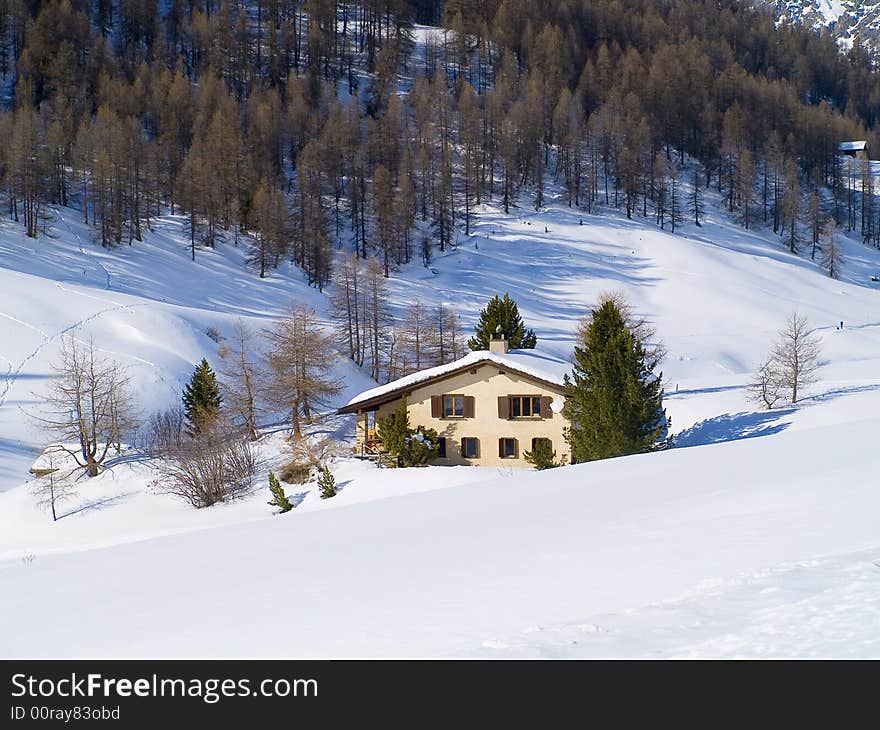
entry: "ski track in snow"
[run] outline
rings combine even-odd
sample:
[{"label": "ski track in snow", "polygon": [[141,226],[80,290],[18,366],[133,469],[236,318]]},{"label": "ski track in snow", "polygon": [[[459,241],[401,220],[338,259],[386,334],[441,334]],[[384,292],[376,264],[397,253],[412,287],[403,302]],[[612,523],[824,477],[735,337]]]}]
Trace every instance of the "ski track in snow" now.
[{"label": "ski track in snow", "polygon": [[[130,311],[135,308],[150,306],[150,302],[135,304],[125,304],[118,301],[71,289],[60,282],[56,282],[56,286],[64,292],[114,306],[95,313],[68,326],[53,335],[47,333],[34,325],[4,313],[0,312],[0,316],[38,332],[43,338],[43,343],[16,365],[5,356],[0,356],[9,363],[4,388],[0,396],[0,407],[4,406],[10,391],[25,365],[40,353],[50,343],[105,314],[115,311]],[[71,227],[59,208],[55,214],[75,241],[79,251],[101,270],[105,278],[105,289],[109,291],[112,287],[112,276],[108,268],[84,247],[81,236]],[[161,382],[167,382],[154,363],[130,354],[98,348],[102,352],[123,356],[155,369]],[[83,339],[75,338],[81,342],[87,344]]]},{"label": "ski track in snow", "polygon": [[[49,345],[60,338],[84,325],[89,323],[110,312],[125,310],[149,306],[150,302],[139,304],[120,304],[94,313],[69,325],[52,335],[48,335],[41,329],[4,313],[0,313],[1,316],[37,331],[44,337],[44,341],[7,374],[4,390],[0,395],[0,407],[4,406],[11,390],[24,367]],[[76,295],[76,291],[66,290]],[[143,362],[149,365],[154,365],[144,360]],[[140,359],[133,356],[127,355],[133,359]]]},{"label": "ski track in snow", "polygon": [[74,238],[81,253],[101,269],[105,276],[105,288],[109,291],[112,287],[112,280],[111,273],[103,263],[97,260],[91,252],[87,252],[83,246],[82,238],[70,225],[64,217],[60,209],[58,208],[57,213],[58,218],[64,225],[67,230]]}]

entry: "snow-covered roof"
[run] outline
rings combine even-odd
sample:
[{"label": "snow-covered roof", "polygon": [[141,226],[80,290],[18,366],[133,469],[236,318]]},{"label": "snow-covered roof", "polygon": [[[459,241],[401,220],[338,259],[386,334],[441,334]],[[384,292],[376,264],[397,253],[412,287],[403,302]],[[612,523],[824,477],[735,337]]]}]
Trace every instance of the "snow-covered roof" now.
[{"label": "snow-covered roof", "polygon": [[471,352],[459,359],[443,365],[425,369],[363,392],[352,398],[341,410],[345,411],[358,404],[396,393],[422,383],[483,363],[493,363],[519,373],[562,387],[565,375],[571,371],[571,365],[552,356],[534,349],[510,350],[507,354],[496,353],[485,350]]},{"label": "snow-covered roof", "polygon": [[841,142],[839,146],[839,151],[845,152],[848,151],[860,151],[865,150],[867,143],[864,139],[860,141],[851,141]]}]

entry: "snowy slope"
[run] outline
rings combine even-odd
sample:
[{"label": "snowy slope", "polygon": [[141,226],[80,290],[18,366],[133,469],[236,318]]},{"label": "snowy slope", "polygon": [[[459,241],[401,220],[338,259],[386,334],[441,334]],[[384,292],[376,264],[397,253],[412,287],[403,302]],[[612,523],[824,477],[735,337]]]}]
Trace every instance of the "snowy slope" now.
[{"label": "snowy slope", "polygon": [[[728,655],[878,655],[880,572],[868,564],[880,556],[876,527],[880,496],[875,486],[877,419],[846,424],[848,413],[880,407],[880,393],[843,395],[768,419],[764,436],[571,467],[551,472],[498,476],[488,481],[315,512],[294,513],[261,521],[87,552],[13,561],[1,565],[0,615],[16,630],[0,634],[0,656],[316,656]],[[842,424],[817,425],[811,415],[821,408]],[[843,600],[829,612],[829,584]],[[65,621],[54,620],[59,600],[64,604]]]},{"label": "snowy slope", "polygon": [[[796,310],[806,313],[823,338],[825,361],[822,377],[831,380],[872,379],[880,370],[880,290],[869,278],[880,271],[880,253],[849,240],[840,241],[847,262],[841,281],[830,279],[807,257],[792,255],[770,233],[745,231],[722,214],[709,214],[701,228],[687,226],[673,235],[641,221],[629,221],[618,215],[589,216],[559,205],[509,216],[484,209],[470,238],[461,238],[457,250],[437,257],[428,269],[414,267],[392,278],[393,297],[401,305],[414,298],[452,302],[461,312],[477,313],[491,293],[509,291],[518,303],[527,325],[536,329],[541,349],[570,362],[574,329],[602,292],[619,289],[634,305],[637,312],[652,322],[670,354],[662,366],[668,392],[679,388],[680,395],[667,403],[676,432],[730,407],[743,407],[741,389],[765,353],[787,315]],[[839,321],[845,321],[845,331],[836,331]]]},{"label": "snowy slope", "polygon": [[[663,366],[667,406],[679,449],[538,474],[464,468],[388,471],[340,458],[334,464],[341,495],[323,502],[312,488],[295,493],[296,511],[272,517],[265,489],[235,503],[197,511],[151,490],[148,464],[123,460],[84,487],[57,524],[35,506],[25,472],[45,439],[32,421],[63,332],[86,339],[129,365],[144,412],[172,402],[198,358],[217,359],[209,326],[226,332],[238,315],[260,328],[296,298],[326,313],[326,299],[288,268],[261,281],[244,267],[242,251],[230,242],[189,262],[184,220],[165,217],[144,243],[104,252],[72,211],[55,211],[51,237],[29,242],[9,223],[0,228],[0,369],[7,370],[0,400],[0,613],[15,631],[0,634],[0,656],[67,655],[505,656],[688,655],[877,655],[877,625],[856,619],[879,601],[873,562],[880,557],[873,439],[880,417],[880,294],[869,278],[880,271],[880,253],[844,240],[844,279],[835,282],[765,232],[747,232],[710,207],[703,228],[687,226],[675,235],[613,213],[593,217],[554,203],[544,211],[480,209],[473,234],[424,268],[414,263],[389,281],[393,305],[398,308],[415,299],[454,304],[467,330],[491,295],[509,291],[546,352],[568,361],[577,324],[602,291],[620,289],[654,325],[670,353]],[[763,413],[745,400],[744,385],[789,312],[807,312],[824,343],[820,378],[800,407]],[[70,610],[70,623],[47,622],[41,597],[57,590]],[[376,385],[348,363],[339,365],[348,384],[339,404]],[[278,433],[263,445],[267,468],[284,460]],[[291,632],[283,641],[264,618],[281,608]],[[336,419],[321,427],[337,435],[352,431],[348,419]]]},{"label": "snowy slope", "polygon": [[[243,250],[222,242],[215,251],[198,251],[195,263],[190,261],[185,219],[169,217],[159,220],[143,242],[108,251],[93,242],[93,232],[74,211],[55,211],[50,234],[35,241],[23,237],[21,227],[5,221],[0,227],[0,460],[0,492],[22,482],[47,438],[39,429],[40,401],[63,335],[93,340],[101,353],[128,366],[143,414],[148,414],[176,400],[194,365],[205,355],[216,365],[217,344],[207,334],[209,326],[227,334],[239,316],[258,330],[284,311],[293,299],[314,305],[321,313],[326,310],[326,298],[307,286],[299,270],[285,268],[262,281],[246,269]],[[372,382],[347,367],[344,372],[356,392]]]}]

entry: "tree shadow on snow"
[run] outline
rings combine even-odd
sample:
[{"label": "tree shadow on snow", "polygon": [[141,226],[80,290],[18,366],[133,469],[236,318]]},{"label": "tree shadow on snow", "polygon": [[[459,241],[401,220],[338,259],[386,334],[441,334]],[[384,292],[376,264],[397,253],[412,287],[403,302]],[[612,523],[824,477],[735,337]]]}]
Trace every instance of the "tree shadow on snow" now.
[{"label": "tree shadow on snow", "polygon": [[90,511],[98,511],[110,507],[123,501],[133,493],[131,492],[124,492],[116,495],[110,496],[85,503],[63,514],[59,515],[58,520],[83,512]]},{"label": "tree shadow on snow", "polygon": [[707,394],[731,391],[744,389],[745,385],[733,385],[729,386],[721,386],[701,388],[684,389],[671,391],[669,390],[664,391],[663,396],[664,399],[685,395]]},{"label": "tree shadow on snow", "polygon": [[677,448],[697,446],[772,435],[779,433],[789,426],[790,422],[778,422],[781,418],[794,412],[794,407],[776,410],[760,412],[747,412],[735,414],[726,414],[702,421],[676,435],[673,440]]},{"label": "tree shadow on snow", "polygon": [[844,387],[837,388],[821,393],[810,396],[804,399],[804,401],[819,402],[828,400],[832,400],[839,397],[859,393],[873,391],[880,389],[880,384],[869,384],[867,385]]}]

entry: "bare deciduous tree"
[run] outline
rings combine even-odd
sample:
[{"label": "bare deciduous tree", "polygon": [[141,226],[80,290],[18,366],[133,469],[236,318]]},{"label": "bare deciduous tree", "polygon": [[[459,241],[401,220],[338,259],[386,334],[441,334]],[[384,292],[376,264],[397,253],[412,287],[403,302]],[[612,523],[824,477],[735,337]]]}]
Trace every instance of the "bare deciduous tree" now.
[{"label": "bare deciduous tree", "polygon": [[52,446],[47,451],[47,457],[46,468],[40,470],[34,483],[33,492],[37,496],[39,505],[48,508],[51,513],[53,521],[59,520],[56,508],[59,503],[75,494],[75,486],[73,481],[60,474],[53,453],[56,446]]},{"label": "bare deciduous tree", "polygon": [[266,397],[272,404],[289,412],[294,436],[299,437],[302,433],[302,422],[312,423],[312,409],[325,405],[331,397],[341,392],[341,383],[331,374],[338,355],[331,338],[322,330],[315,309],[295,303],[291,308],[289,315],[266,333],[269,343]]},{"label": "bare deciduous tree", "polygon": [[836,230],[836,225],[833,219],[829,219],[823,227],[821,232],[822,242],[822,263],[831,278],[838,278],[840,274],[840,270],[843,263],[843,257],[835,238]]},{"label": "bare deciduous tree", "polygon": [[779,339],[771,354],[771,361],[782,388],[790,391],[790,403],[796,403],[801,389],[815,381],[815,373],[818,368],[821,345],[819,339],[811,332],[807,316],[794,311],[789,317],[784,327],[779,334]]},{"label": "bare deciduous tree", "polygon": [[335,269],[334,292],[330,299],[330,317],[334,321],[339,340],[344,342],[350,358],[358,365],[363,365],[366,344],[362,335],[363,329],[362,307],[359,293],[360,275],[360,268],[358,260],[354,255],[339,257]]},{"label": "bare deciduous tree", "polygon": [[467,338],[463,335],[459,316],[453,308],[441,303],[433,312],[432,320],[433,350],[436,362],[441,365],[456,360],[464,355],[467,349]]},{"label": "bare deciduous tree", "polygon": [[758,369],[748,387],[749,398],[763,405],[769,410],[782,396],[783,388],[775,362],[772,358],[765,361]]},{"label": "bare deciduous tree", "polygon": [[430,342],[431,338],[429,316],[427,308],[419,299],[408,305],[404,311],[401,324],[398,330],[401,364],[398,375],[405,375],[433,365],[430,355]]},{"label": "bare deciduous tree", "polygon": [[248,438],[253,441],[257,439],[257,419],[258,403],[257,399],[259,380],[261,375],[259,361],[256,356],[255,335],[242,319],[238,319],[235,325],[231,341],[220,346],[219,355],[223,364],[220,371],[225,396],[224,400],[227,410],[239,420]]},{"label": "bare deciduous tree", "polygon": [[388,327],[391,319],[387,305],[388,293],[381,263],[375,258],[370,258],[367,262],[363,273],[361,295],[363,316],[364,338],[367,344],[366,349],[367,356],[366,360],[370,365],[370,373],[374,380],[379,380]]},{"label": "bare deciduous tree", "polygon": [[50,412],[46,417],[37,419],[58,439],[60,449],[71,456],[79,467],[85,469],[90,476],[96,476],[112,447],[120,451],[123,435],[135,428],[128,378],[123,367],[116,363],[98,358],[92,341],[85,345],[72,337],[64,337],[62,341],[59,363],[54,367],[55,373],[47,398]]}]

